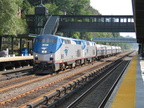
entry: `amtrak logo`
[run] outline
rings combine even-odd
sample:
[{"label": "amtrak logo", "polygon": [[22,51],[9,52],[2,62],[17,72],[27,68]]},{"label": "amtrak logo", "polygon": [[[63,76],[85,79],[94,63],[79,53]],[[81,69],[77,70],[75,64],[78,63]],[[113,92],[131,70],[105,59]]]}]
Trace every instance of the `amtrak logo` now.
[{"label": "amtrak logo", "polygon": [[67,57],[68,51],[68,49],[65,49],[64,51]]},{"label": "amtrak logo", "polygon": [[82,50],[84,50],[86,46],[82,41],[82,47],[81,45]]},{"label": "amtrak logo", "polygon": [[88,49],[86,49],[86,50],[88,54]]},{"label": "amtrak logo", "polygon": [[48,48],[44,47],[41,47],[41,49],[46,50]]}]

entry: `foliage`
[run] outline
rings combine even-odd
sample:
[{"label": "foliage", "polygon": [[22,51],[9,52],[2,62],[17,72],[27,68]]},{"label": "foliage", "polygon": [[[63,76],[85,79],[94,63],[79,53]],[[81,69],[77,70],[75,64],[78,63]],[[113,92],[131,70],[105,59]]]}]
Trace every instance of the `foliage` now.
[{"label": "foliage", "polygon": [[57,15],[61,15],[62,13],[62,11],[60,11],[58,6],[57,5],[53,3],[54,4],[45,4],[45,7],[48,8],[49,12],[49,15],[54,15],[52,14]]},{"label": "foliage", "polygon": [[[26,17],[24,17],[28,14],[34,14],[35,8],[36,7],[39,5],[40,5],[40,0],[0,0],[0,25],[1,23],[0,30],[0,35],[13,35],[15,36],[19,34],[23,34],[27,33]],[[63,14],[70,15],[100,15],[100,14],[97,10],[93,9],[90,5],[90,0],[43,0],[43,2],[44,6],[48,8],[49,12],[49,15],[65,15]],[[63,33],[65,37],[66,36],[81,39],[90,40],[94,37],[115,37],[119,38],[118,37],[122,38],[119,33],[112,33],[108,32],[100,33],[74,32],[66,32],[68,33]],[[119,45],[123,47],[123,49],[128,49],[132,45],[128,44],[112,43],[105,43],[107,42],[101,44],[112,45]],[[22,17],[21,19],[17,17],[18,9],[20,7],[22,13]]]},{"label": "foliage", "polygon": [[25,33],[26,29],[25,31],[26,27],[26,24],[23,23],[22,19],[19,19],[17,15],[18,13],[18,7],[20,4],[21,2],[22,4],[22,0],[18,2],[18,0],[1,0],[0,3],[0,25],[1,23],[0,30],[0,35],[14,35],[16,36],[17,34],[21,34]]},{"label": "foliage", "polygon": [[34,8],[36,7],[32,6],[31,5],[28,1],[29,0],[24,0],[22,3],[21,7],[22,13],[22,19],[25,19],[25,16],[29,14],[34,14]]}]

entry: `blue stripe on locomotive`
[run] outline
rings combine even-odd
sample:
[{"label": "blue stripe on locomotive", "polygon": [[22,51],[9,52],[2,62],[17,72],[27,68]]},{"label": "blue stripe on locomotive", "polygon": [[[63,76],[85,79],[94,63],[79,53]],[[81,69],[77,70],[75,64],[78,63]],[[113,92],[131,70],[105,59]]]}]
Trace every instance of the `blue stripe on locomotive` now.
[{"label": "blue stripe on locomotive", "polygon": [[80,44],[83,51],[86,47],[86,44],[84,40],[75,39],[73,40],[77,43],[75,44]]},{"label": "blue stripe on locomotive", "polygon": [[[35,39],[34,43],[34,47],[33,51],[36,53],[43,54],[47,54],[54,53],[61,47],[64,40],[64,39],[59,38],[58,36],[50,35],[44,35],[40,36],[37,36]],[[37,39],[56,39],[56,42],[36,42]],[[43,50],[48,51],[46,53],[42,53]]]},{"label": "blue stripe on locomotive", "polygon": [[83,40],[82,42],[82,50],[84,50],[86,46],[86,44]]}]

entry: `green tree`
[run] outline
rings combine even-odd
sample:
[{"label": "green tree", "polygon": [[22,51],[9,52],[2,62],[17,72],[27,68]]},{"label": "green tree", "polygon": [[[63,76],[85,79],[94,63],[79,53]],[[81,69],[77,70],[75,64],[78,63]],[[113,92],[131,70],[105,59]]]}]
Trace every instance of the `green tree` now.
[{"label": "green tree", "polygon": [[22,14],[22,19],[25,19],[26,17],[26,15],[30,14],[34,14],[34,10],[35,6],[33,6],[27,1],[29,0],[23,0],[23,3],[22,1],[20,8],[21,6]]},{"label": "green tree", "polygon": [[45,7],[47,7],[49,11],[49,15],[54,15],[52,14],[59,15],[63,14],[62,11],[60,11],[58,6],[54,3],[52,4],[45,4]]},{"label": "green tree", "polygon": [[18,18],[18,8],[19,4],[16,3],[21,3],[17,1],[19,0],[1,0],[0,3],[0,25],[1,23],[0,30],[0,35],[15,35],[15,36],[19,34],[22,34],[26,32],[26,26],[21,19]]}]

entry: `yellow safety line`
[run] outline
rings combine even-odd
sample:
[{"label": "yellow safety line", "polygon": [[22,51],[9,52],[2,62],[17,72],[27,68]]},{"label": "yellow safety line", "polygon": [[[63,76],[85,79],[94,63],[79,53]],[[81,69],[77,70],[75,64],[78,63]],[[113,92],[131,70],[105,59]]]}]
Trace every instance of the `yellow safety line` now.
[{"label": "yellow safety line", "polygon": [[131,62],[127,72],[121,84],[119,89],[118,90],[115,98],[111,106],[111,108],[135,108],[136,91],[136,74],[137,60],[137,56],[134,56]]}]

